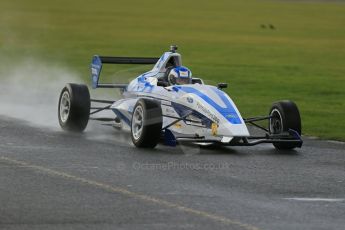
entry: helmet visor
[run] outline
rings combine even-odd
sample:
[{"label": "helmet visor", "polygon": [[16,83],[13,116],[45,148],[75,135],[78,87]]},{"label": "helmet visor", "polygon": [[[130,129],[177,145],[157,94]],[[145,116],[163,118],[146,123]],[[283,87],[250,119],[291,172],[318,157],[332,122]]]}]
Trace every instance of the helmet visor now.
[{"label": "helmet visor", "polygon": [[190,84],[190,78],[188,77],[179,77],[176,79],[176,83],[177,85]]}]

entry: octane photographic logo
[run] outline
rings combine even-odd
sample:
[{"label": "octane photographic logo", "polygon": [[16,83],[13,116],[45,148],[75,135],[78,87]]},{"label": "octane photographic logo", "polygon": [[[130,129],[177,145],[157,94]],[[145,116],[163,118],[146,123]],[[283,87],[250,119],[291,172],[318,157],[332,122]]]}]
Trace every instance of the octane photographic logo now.
[{"label": "octane photographic logo", "polygon": [[113,169],[117,171],[132,170],[141,170],[150,171],[157,170],[166,171],[173,170],[177,171],[182,170],[194,170],[192,171],[199,170],[208,171],[225,170],[230,169],[231,165],[227,162],[212,163],[210,162],[195,162],[191,163],[185,162],[178,162],[172,161],[160,163],[148,162],[142,162],[136,161],[131,164],[132,165],[127,165],[123,162],[117,162],[113,167]]},{"label": "octane photographic logo", "polygon": [[214,163],[207,162],[203,163],[199,162],[190,163],[186,162],[178,162],[171,161],[163,163],[139,162],[134,162],[132,165],[132,169],[137,170],[148,170],[146,171],[157,170],[166,171],[173,170],[177,171],[182,170],[194,170],[192,171],[199,170],[207,171],[224,170],[229,169],[231,165],[230,164],[226,162]]}]

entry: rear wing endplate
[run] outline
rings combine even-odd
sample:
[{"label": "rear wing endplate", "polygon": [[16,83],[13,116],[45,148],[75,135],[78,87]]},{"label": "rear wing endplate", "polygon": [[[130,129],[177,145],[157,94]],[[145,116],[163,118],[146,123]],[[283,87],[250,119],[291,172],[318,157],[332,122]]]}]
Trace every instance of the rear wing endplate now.
[{"label": "rear wing endplate", "polygon": [[160,58],[152,58],[130,57],[117,57],[101,56],[95,55],[92,60],[91,67],[92,84],[92,88],[126,88],[128,84],[121,84],[103,83],[99,83],[99,79],[103,64],[156,64],[159,59]]}]

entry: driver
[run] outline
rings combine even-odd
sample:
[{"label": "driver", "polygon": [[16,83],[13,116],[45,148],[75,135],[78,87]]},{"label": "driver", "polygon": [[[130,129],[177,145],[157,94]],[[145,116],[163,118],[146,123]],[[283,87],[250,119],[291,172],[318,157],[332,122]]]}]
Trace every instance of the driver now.
[{"label": "driver", "polygon": [[172,68],[168,74],[168,81],[170,85],[178,85],[191,84],[192,80],[192,75],[191,71],[187,68],[183,66],[177,66],[179,67]]}]

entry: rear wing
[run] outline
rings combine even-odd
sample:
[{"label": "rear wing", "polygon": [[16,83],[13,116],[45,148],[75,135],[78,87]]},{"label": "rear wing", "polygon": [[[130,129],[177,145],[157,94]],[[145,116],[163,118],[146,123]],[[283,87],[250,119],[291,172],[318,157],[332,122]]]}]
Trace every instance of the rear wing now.
[{"label": "rear wing", "polygon": [[103,64],[152,64],[156,64],[159,59],[160,58],[153,58],[131,57],[115,57],[101,56],[95,55],[92,60],[91,67],[92,84],[92,88],[126,88],[128,84],[121,84],[103,83],[99,83],[99,79]]}]

